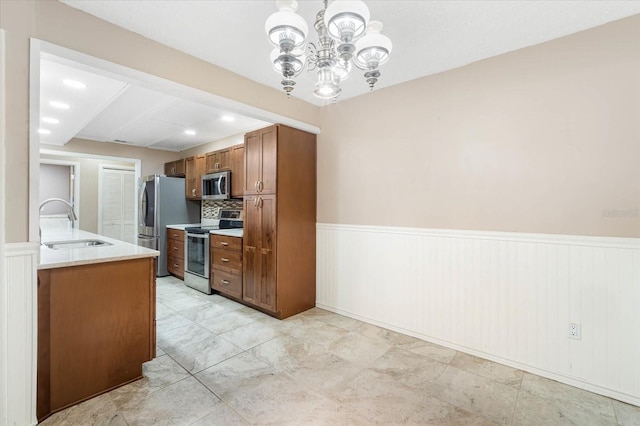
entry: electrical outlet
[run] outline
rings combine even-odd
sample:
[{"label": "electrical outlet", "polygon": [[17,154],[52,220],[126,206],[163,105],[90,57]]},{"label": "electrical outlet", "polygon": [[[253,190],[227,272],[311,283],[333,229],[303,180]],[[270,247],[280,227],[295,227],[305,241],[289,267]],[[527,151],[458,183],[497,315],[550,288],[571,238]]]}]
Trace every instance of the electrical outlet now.
[{"label": "electrical outlet", "polygon": [[581,339],[581,325],[577,323],[570,323],[569,326],[569,330],[568,337],[570,338],[577,339]]}]

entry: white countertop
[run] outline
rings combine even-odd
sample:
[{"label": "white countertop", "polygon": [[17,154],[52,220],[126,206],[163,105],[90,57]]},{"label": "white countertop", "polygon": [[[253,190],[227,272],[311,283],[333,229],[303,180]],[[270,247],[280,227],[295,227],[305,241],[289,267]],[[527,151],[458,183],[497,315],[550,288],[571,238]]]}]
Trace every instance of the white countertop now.
[{"label": "white countertop", "polygon": [[223,229],[211,230],[210,232],[211,234],[226,235],[224,236],[238,237],[242,238],[243,236],[243,229],[241,228],[234,228],[230,229]]},{"label": "white countertop", "polygon": [[[243,228],[233,228],[231,229],[214,229],[210,230],[210,234],[215,234],[243,238]],[[196,224],[178,224],[168,225],[165,227],[172,229],[183,230],[187,227],[199,227],[202,225],[198,223]]]},{"label": "white countertop", "polygon": [[96,234],[76,229],[55,229],[49,230],[43,229],[41,241],[45,243],[56,241],[65,241],[87,239],[97,239],[113,244],[106,246],[89,247],[69,249],[51,249],[44,245],[40,245],[40,259],[38,269],[47,269],[80,265],[149,257],[157,257],[160,253],[157,251]]},{"label": "white countertop", "polygon": [[200,223],[196,223],[194,224],[179,224],[167,225],[166,228],[181,230],[185,230],[186,227],[198,227],[202,225]]}]

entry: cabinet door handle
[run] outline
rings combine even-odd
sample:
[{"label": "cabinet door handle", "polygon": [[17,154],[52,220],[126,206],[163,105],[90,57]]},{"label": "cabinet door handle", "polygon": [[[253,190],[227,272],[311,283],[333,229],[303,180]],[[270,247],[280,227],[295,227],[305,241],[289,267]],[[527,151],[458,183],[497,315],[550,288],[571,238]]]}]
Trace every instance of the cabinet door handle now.
[{"label": "cabinet door handle", "polygon": [[229,259],[227,258],[221,258],[221,261],[227,263],[225,262],[229,262]]},{"label": "cabinet door handle", "polygon": [[220,244],[223,246],[228,246],[229,244],[230,243],[224,242],[221,241]]},{"label": "cabinet door handle", "polygon": [[178,248],[176,247],[174,247],[174,251],[178,251]]},{"label": "cabinet door handle", "polygon": [[257,193],[258,191],[258,181],[256,181],[254,186],[256,191]]},{"label": "cabinet door handle", "polygon": [[224,280],[221,280],[221,283],[224,285],[229,285],[230,283],[230,281],[226,280],[222,279]]},{"label": "cabinet door handle", "polygon": [[192,190],[192,194],[194,197],[196,193],[196,189],[194,187]]},{"label": "cabinet door handle", "polygon": [[258,197],[254,198],[254,208],[257,208],[258,201]]},{"label": "cabinet door handle", "polygon": [[258,181],[258,192],[260,192],[260,194],[263,190],[263,181],[259,180],[261,181]]},{"label": "cabinet door handle", "polygon": [[258,208],[262,208],[263,204],[263,200],[260,196],[258,204]]},{"label": "cabinet door handle", "polygon": [[179,265],[174,263],[173,266],[175,267],[179,267],[177,266]]}]

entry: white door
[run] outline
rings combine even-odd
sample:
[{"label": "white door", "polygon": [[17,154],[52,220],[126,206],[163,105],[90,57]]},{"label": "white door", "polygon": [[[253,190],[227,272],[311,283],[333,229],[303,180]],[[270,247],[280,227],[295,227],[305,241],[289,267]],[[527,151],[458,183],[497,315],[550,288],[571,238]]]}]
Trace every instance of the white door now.
[{"label": "white door", "polygon": [[136,240],[135,205],[136,190],[134,170],[126,168],[111,168],[101,165],[100,170],[100,199],[98,229],[99,234],[135,244]]}]

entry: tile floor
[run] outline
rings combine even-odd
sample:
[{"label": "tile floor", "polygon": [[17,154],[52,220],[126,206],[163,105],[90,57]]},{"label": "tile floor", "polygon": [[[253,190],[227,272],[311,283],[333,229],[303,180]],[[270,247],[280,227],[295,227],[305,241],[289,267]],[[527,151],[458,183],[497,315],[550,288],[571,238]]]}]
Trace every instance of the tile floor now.
[{"label": "tile floor", "polygon": [[279,321],[219,296],[207,296],[187,288],[177,279],[170,277],[157,279],[157,358],[144,365],[144,378],[53,415],[42,424],[49,425],[176,425],[321,424],[520,425],[640,425],[640,408],[387,330],[316,308],[283,321]]}]

